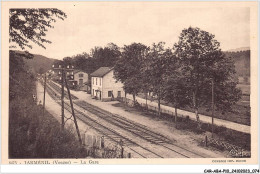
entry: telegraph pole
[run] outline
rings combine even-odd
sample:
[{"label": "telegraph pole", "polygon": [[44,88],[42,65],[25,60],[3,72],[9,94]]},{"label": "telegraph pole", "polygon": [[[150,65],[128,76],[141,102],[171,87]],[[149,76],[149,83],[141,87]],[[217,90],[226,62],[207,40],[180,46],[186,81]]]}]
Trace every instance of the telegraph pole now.
[{"label": "telegraph pole", "polygon": [[214,78],[212,78],[212,139],[213,137],[214,126],[213,128],[214,125]]},{"label": "telegraph pole", "polygon": [[72,119],[67,117],[65,121],[64,106],[64,98],[65,92],[64,90],[65,84],[67,89],[69,99],[70,99],[71,110],[73,118],[74,118],[74,122],[78,136],[80,144],[82,144],[82,141],[79,130],[76,118],[74,111],[73,104],[71,96],[69,87],[68,87],[66,75],[66,71],[64,67],[64,63],[63,61],[61,67],[57,68],[56,69],[60,71],[61,69],[61,127],[63,131],[65,127],[65,123],[68,119]]},{"label": "telegraph pole", "polygon": [[78,136],[80,145],[82,144],[82,142],[78,126],[74,111],[73,103],[71,97],[70,90],[67,83],[66,76],[65,78],[65,83],[69,98],[70,102],[72,115],[74,119],[74,122]]},{"label": "telegraph pole", "polygon": [[[61,127],[63,131],[64,129],[64,124],[65,126],[64,117],[65,117],[64,114],[64,68],[62,64],[62,68],[61,71],[62,69],[61,82],[62,86],[61,91],[62,89],[61,94],[61,107],[62,105],[61,110],[62,115],[61,122],[62,122]],[[66,80],[66,77],[65,78]]]},{"label": "telegraph pole", "polygon": [[45,100],[46,86],[46,74],[45,72],[44,83],[44,90],[43,103],[43,116],[44,118],[45,110]]}]

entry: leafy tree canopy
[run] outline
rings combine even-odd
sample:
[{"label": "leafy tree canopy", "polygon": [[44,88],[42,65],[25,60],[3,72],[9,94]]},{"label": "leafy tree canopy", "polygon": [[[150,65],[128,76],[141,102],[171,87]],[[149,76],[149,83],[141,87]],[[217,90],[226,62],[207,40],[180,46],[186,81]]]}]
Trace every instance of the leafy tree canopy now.
[{"label": "leafy tree canopy", "polygon": [[32,49],[32,45],[29,43],[32,42],[42,47],[45,48],[44,43],[51,43],[51,41],[46,39],[45,37],[48,30],[48,28],[54,28],[53,23],[58,19],[65,20],[63,19],[67,17],[64,12],[55,8],[48,8],[38,9],[32,8],[29,8],[25,9],[10,9],[9,14],[10,25],[9,32],[9,43],[11,44],[10,48],[16,48],[16,44],[17,45],[23,50],[27,47]]},{"label": "leafy tree canopy", "polygon": [[115,74],[115,78],[120,81],[124,84],[124,88],[127,93],[133,94],[134,98],[138,92],[140,92],[142,85],[142,68],[145,57],[146,56],[149,49],[148,47],[140,43],[133,43],[130,45],[125,45],[123,49],[121,57],[117,60],[115,67],[114,65]]},{"label": "leafy tree canopy", "polygon": [[152,91],[156,94],[157,94],[161,93],[161,97],[163,93],[163,89],[162,86],[166,85],[164,83],[166,80],[166,74],[169,69],[169,67],[173,62],[173,54],[171,49],[165,49],[164,47],[165,43],[164,42],[160,42],[157,44],[154,43],[149,52],[147,61],[148,61],[147,77],[149,80],[150,85],[151,83]]},{"label": "leafy tree canopy", "polygon": [[214,82],[215,94],[215,104],[223,110],[230,108],[230,106],[240,98],[240,91],[236,87],[237,81],[234,76],[235,72],[234,63],[230,58],[225,57],[220,48],[219,49],[220,43],[216,40],[214,35],[200,29],[196,28],[189,27],[188,29],[184,29],[180,35],[178,43],[174,44],[175,53],[176,57],[180,59],[181,63],[182,70],[186,77],[185,81],[187,86],[189,90],[190,95],[193,99],[193,107],[197,110],[201,105],[211,107],[211,91],[212,79]]},{"label": "leafy tree canopy", "polygon": [[141,74],[140,73],[142,66],[142,61],[143,63],[145,53],[148,49],[148,47],[140,43],[133,43],[130,45],[125,45],[123,49],[121,57],[118,59],[114,68],[115,68],[115,77],[120,81],[124,83],[125,81],[130,79],[134,77],[136,77],[136,81],[138,79],[137,76]]},{"label": "leafy tree canopy", "polygon": [[121,54],[120,49],[117,45],[113,43],[109,43],[104,47],[96,47],[92,49],[90,54],[89,54],[85,52],[72,57],[72,64],[76,67],[74,68],[79,69],[88,73],[91,73],[101,67],[112,67],[114,66],[116,61],[120,55]]},{"label": "leafy tree canopy", "polygon": [[116,44],[110,43],[108,45],[103,48],[101,47],[95,47],[95,48],[91,50],[91,57],[96,60],[95,61],[99,63],[99,67],[103,66],[104,67],[109,67],[114,66],[115,62],[121,54],[120,49]]}]

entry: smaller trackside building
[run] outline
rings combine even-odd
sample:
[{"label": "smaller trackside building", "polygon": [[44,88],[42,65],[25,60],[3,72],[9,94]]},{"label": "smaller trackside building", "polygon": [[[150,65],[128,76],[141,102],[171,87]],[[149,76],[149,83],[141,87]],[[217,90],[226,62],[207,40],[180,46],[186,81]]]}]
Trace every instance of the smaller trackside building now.
[{"label": "smaller trackside building", "polygon": [[74,70],[74,79],[77,83],[77,89],[79,90],[86,91],[90,93],[91,88],[90,85],[90,81],[89,74],[80,70]]},{"label": "smaller trackside building", "polygon": [[116,79],[112,76],[114,76],[114,72],[113,68],[107,67],[100,67],[100,68],[91,74],[91,94],[92,98],[94,98],[98,99],[102,101],[110,101],[114,99],[123,97],[125,94],[123,88],[123,84],[120,82],[116,82]]},{"label": "smaller trackside building", "polygon": [[74,80],[77,81],[77,85],[79,86],[83,86],[84,84],[84,83],[88,82],[88,74],[82,71],[78,70],[74,70]]}]

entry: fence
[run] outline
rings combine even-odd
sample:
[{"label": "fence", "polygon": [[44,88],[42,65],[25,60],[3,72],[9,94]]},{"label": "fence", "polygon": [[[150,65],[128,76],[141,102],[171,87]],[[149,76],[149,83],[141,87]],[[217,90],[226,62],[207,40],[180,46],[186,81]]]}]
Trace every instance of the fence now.
[{"label": "fence", "polygon": [[118,143],[116,144],[109,141],[104,141],[106,140],[104,136],[101,136],[91,135],[84,133],[82,139],[83,144],[87,150],[87,156],[90,156],[94,158],[131,158],[131,153],[129,153],[125,150],[123,145],[122,143]]},{"label": "fence", "polygon": [[225,150],[229,151],[229,153],[232,157],[245,158],[249,158],[251,157],[251,153],[246,151],[242,148],[231,144],[224,141],[213,139],[215,138],[207,138],[207,136],[206,135],[205,139],[206,140],[201,142],[205,144],[205,146],[211,146],[221,150]]}]

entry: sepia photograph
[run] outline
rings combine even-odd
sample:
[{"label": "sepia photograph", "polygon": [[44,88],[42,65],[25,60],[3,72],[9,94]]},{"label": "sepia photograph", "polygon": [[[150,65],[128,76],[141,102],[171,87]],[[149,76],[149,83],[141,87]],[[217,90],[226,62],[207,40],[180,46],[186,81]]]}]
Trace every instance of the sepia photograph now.
[{"label": "sepia photograph", "polygon": [[256,164],[258,160],[258,91],[257,85],[258,57],[257,2],[181,2],[139,2],[5,2],[1,5],[4,10],[2,14],[5,34],[2,38],[5,54],[2,58],[2,102],[4,102],[2,113],[2,143],[3,151],[2,163],[17,164],[102,164],[113,163],[113,160],[126,164],[137,163],[153,164],[157,162],[161,164],[198,164],[203,163],[216,164]]}]

